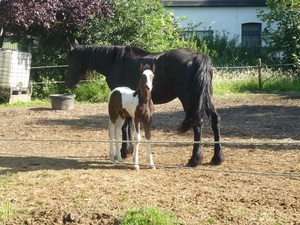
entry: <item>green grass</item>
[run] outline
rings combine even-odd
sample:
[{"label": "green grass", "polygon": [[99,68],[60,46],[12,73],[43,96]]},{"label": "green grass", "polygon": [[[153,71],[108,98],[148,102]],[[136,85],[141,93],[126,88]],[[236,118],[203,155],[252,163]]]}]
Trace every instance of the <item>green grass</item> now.
[{"label": "green grass", "polygon": [[[13,217],[14,213],[14,210],[11,203],[9,199],[5,198],[3,198],[0,202],[0,225],[5,224],[9,219]],[[8,173],[7,174],[1,175],[0,178],[0,195],[5,196],[5,188],[7,188],[8,187],[10,182],[11,182],[12,176],[12,174]]]},{"label": "green grass", "polygon": [[292,92],[290,91],[296,92],[300,92],[300,79],[276,79],[274,80],[268,79],[263,82],[263,91],[267,92],[268,93],[275,91],[286,92]]},{"label": "green grass", "polygon": [[229,71],[227,70],[215,71],[213,82],[213,86],[214,94],[221,95],[225,94],[248,93],[260,91],[265,93],[280,92],[300,92],[300,80],[293,71],[284,71],[278,70],[274,71],[269,69],[264,69],[262,72],[262,90],[259,90],[258,72],[257,69],[251,69],[244,71]]},{"label": "green grass", "polygon": [[50,100],[50,99],[48,100],[33,100],[29,102],[20,102],[12,103],[0,102],[0,108],[11,107],[17,107],[15,108],[22,107],[29,107],[40,106],[38,107],[45,106],[49,106],[51,105]]},{"label": "green grass", "polygon": [[213,81],[213,93],[218,95],[227,94],[231,94],[249,92],[253,92],[257,90],[258,90],[258,81],[254,80],[243,80],[245,81],[240,80],[234,81],[236,80],[216,80],[218,81]]},{"label": "green grass", "polygon": [[11,204],[9,200],[5,199],[5,200],[0,202],[0,221],[3,223],[0,223],[0,225],[5,224],[7,224],[4,222],[6,222],[11,218],[13,217],[14,211],[12,208]]},{"label": "green grass", "polygon": [[11,173],[7,173],[3,175],[0,175],[0,194],[2,189],[3,188],[7,187],[11,180],[12,175]]},{"label": "green grass", "polygon": [[125,213],[125,215],[119,222],[120,225],[179,225],[181,224],[177,218],[173,215],[156,207],[149,207],[143,206],[145,207],[138,208],[134,208],[128,209]]}]

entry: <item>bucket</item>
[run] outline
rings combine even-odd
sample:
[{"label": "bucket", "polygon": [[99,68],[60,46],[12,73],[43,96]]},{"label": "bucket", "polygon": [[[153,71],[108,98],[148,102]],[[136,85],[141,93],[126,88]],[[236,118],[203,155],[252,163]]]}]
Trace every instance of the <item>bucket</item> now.
[{"label": "bucket", "polygon": [[73,109],[74,107],[74,99],[76,95],[74,94],[52,94],[51,96],[50,94],[51,102],[52,109],[59,110],[66,110]]}]

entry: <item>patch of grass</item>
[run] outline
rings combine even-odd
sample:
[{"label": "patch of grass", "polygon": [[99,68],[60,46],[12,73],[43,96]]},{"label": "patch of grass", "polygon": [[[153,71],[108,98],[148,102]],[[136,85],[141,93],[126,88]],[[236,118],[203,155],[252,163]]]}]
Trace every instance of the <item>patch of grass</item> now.
[{"label": "patch of grass", "polygon": [[291,91],[296,92],[300,92],[300,79],[273,79],[275,80],[268,79],[263,82],[263,89],[264,91],[269,93],[274,91],[287,92]]},{"label": "patch of grass", "polygon": [[49,101],[43,100],[33,100],[29,102],[20,102],[12,103],[0,102],[0,108],[11,107],[17,107],[15,108],[22,107],[26,107],[43,106],[50,106],[50,99]]},{"label": "patch of grass", "polygon": [[6,200],[0,202],[0,221],[4,223],[2,224],[7,224],[4,222],[7,222],[13,215],[14,214],[10,201],[6,199]]},{"label": "patch of grass", "polygon": [[[235,71],[225,70],[215,71],[213,82],[213,90],[214,94],[220,95],[227,94],[232,94],[248,92],[255,92],[259,90],[258,71],[252,68],[252,69],[240,71]],[[283,92],[300,92],[300,80],[293,71],[273,70],[266,68],[262,72],[262,92],[269,93],[276,91]]]},{"label": "patch of grass", "polygon": [[215,83],[213,80],[213,93],[218,95],[235,93],[254,92],[257,90],[258,90],[258,81],[253,79],[251,80],[217,80]]},{"label": "patch of grass", "polygon": [[123,196],[120,200],[120,202],[127,202],[129,198],[127,197],[129,196]]},{"label": "patch of grass", "polygon": [[83,205],[82,202],[90,198],[90,195],[88,191],[89,190],[83,189],[78,193],[76,193],[76,195],[74,195],[73,199],[73,203],[75,208],[79,208]]},{"label": "patch of grass", "polygon": [[120,225],[179,225],[181,224],[174,214],[173,215],[159,208],[155,207],[147,207],[145,206],[141,208],[132,208],[126,211],[125,216],[119,221],[118,221]]},{"label": "patch of grass", "polygon": [[12,175],[11,173],[7,173],[5,174],[0,176],[0,188],[4,188],[8,186],[8,185],[11,180]]},{"label": "patch of grass", "polygon": [[50,178],[51,176],[51,174],[49,170],[43,170],[39,171],[39,173],[35,176],[38,178],[42,178],[40,179],[46,178]]},{"label": "patch of grass", "polygon": [[[14,210],[12,205],[10,199],[4,198],[0,198],[0,225],[5,224],[11,218],[12,218],[15,213],[15,210]],[[5,188],[7,188],[12,181],[12,175],[11,173],[7,173],[5,174],[0,176],[0,196],[6,196],[2,194],[5,193]]]},{"label": "patch of grass", "polygon": [[210,218],[207,218],[207,222],[208,224],[212,224],[216,222],[216,219],[212,217],[208,217]]}]

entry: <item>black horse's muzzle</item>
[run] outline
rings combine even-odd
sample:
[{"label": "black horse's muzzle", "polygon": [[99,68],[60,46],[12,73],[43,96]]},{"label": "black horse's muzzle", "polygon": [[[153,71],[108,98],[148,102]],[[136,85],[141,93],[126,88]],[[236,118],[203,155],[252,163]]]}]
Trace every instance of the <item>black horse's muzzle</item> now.
[{"label": "black horse's muzzle", "polygon": [[75,83],[71,80],[67,78],[65,80],[65,86],[69,88],[77,88],[78,87],[78,83]]}]

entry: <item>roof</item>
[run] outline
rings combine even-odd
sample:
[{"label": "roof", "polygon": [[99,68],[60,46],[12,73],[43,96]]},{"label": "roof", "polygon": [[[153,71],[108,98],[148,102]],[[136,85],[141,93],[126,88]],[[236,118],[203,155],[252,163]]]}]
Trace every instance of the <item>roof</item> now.
[{"label": "roof", "polygon": [[180,7],[190,7],[188,6],[197,7],[239,7],[258,6],[266,6],[266,0],[161,0],[161,1],[165,6]]}]

